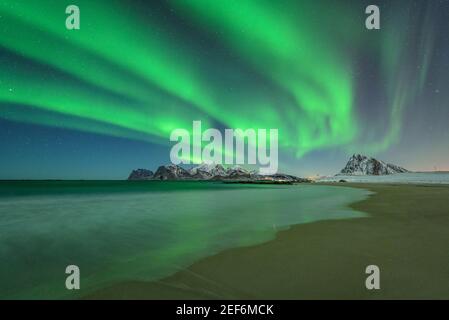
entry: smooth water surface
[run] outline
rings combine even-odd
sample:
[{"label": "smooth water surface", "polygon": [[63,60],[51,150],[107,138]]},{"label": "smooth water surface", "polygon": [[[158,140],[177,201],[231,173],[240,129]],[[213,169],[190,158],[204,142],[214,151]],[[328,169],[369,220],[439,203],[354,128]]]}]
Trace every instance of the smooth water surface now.
[{"label": "smooth water surface", "polygon": [[[110,284],[127,280],[153,280],[166,276],[188,266],[198,259],[232,247],[251,245],[272,239],[277,231],[290,225],[326,219],[336,219],[360,217],[366,215],[348,208],[346,204],[364,199],[371,192],[358,189],[307,184],[299,185],[232,185],[210,182],[190,182],[62,181],[12,182],[0,182],[0,298],[71,298]],[[65,267],[72,264],[79,266],[81,273],[81,290],[75,293],[65,289]]]}]

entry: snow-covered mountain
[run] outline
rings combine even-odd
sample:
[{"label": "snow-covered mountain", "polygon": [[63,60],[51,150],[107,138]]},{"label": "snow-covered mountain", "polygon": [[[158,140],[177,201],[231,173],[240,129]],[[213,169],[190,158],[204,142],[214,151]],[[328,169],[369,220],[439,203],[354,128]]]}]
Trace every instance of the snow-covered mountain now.
[{"label": "snow-covered mountain", "polygon": [[233,179],[250,178],[255,175],[255,172],[253,171],[246,170],[246,169],[240,166],[236,165],[237,166],[229,167],[226,171],[226,177],[229,179]]},{"label": "snow-covered mountain", "polygon": [[220,164],[202,164],[198,166],[193,168],[189,171],[192,177],[202,178],[205,179],[209,179],[215,177],[223,177],[227,176],[227,173],[225,168]]},{"label": "snow-covered mountain", "polygon": [[254,172],[247,170],[242,167],[236,165],[236,166],[225,168],[220,164],[202,164],[193,168],[189,171],[193,179],[207,180],[211,179],[215,180],[236,179],[247,179],[251,178],[254,174]]},{"label": "snow-covered mountain", "polygon": [[208,180],[212,179],[217,180],[250,178],[254,173],[239,166],[236,166],[225,169],[221,164],[202,164],[189,170],[187,170],[177,165],[169,164],[171,165],[160,166],[152,176],[150,177],[148,172],[152,172],[151,171],[143,169],[134,170],[128,179],[131,180],[142,180],[150,178],[154,180]]},{"label": "snow-covered mountain", "polygon": [[153,176],[153,180],[181,180],[190,178],[191,176],[190,172],[183,168],[179,166],[171,164],[171,165],[160,166],[156,171]]},{"label": "snow-covered mountain", "polygon": [[252,182],[257,181],[268,182],[272,181],[297,183],[298,182],[310,182],[309,180],[300,178],[290,175],[280,174],[280,173],[272,175],[260,175],[255,171],[251,171],[237,165],[231,167],[225,168],[220,164],[202,164],[191,169],[187,170],[177,165],[169,164],[171,165],[160,166],[153,175],[150,170],[142,169],[133,170],[133,171],[127,180],[208,180],[231,181],[235,181]]},{"label": "snow-covered mountain", "polygon": [[385,175],[392,174],[409,172],[409,171],[401,167],[391,164],[386,163],[377,159],[358,154],[354,154],[349,160],[346,165],[339,174],[342,175]]}]

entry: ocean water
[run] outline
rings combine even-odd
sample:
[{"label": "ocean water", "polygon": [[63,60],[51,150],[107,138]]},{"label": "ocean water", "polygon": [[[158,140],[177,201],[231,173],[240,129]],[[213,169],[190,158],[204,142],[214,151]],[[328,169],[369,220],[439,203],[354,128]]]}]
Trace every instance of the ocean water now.
[{"label": "ocean water", "polygon": [[[124,181],[106,182],[75,182],[41,181],[37,182],[0,182],[0,298],[25,298],[29,299],[54,298],[75,298],[96,289],[126,280],[155,280],[169,275],[188,266],[197,260],[228,248],[257,244],[272,239],[276,232],[293,224],[306,223],[326,219],[336,219],[362,217],[366,214],[347,208],[348,203],[365,199],[371,192],[360,189],[314,185],[232,185],[210,182],[128,182]],[[72,264],[77,265],[81,272],[81,290],[75,292],[65,289],[65,267]]]}]

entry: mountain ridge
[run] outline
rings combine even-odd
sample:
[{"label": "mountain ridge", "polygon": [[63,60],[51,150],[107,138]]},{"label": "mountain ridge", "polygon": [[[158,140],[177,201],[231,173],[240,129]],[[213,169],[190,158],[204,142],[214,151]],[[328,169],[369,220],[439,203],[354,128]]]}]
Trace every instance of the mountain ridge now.
[{"label": "mountain ridge", "polygon": [[337,175],[385,175],[411,172],[406,169],[399,166],[382,161],[374,158],[359,154],[353,154],[350,158],[346,165]]},{"label": "mountain ridge", "polygon": [[258,181],[265,182],[283,182],[287,183],[310,182],[310,180],[290,175],[279,173],[271,175],[260,175],[255,171],[251,171],[239,166],[238,165],[226,168],[219,164],[201,164],[189,170],[183,168],[177,165],[170,164],[159,166],[155,173],[150,176],[148,173],[152,171],[145,169],[141,169],[133,170],[128,179],[129,180],[146,180],[169,181],[181,181],[185,180],[198,181],[237,181],[254,182]]}]

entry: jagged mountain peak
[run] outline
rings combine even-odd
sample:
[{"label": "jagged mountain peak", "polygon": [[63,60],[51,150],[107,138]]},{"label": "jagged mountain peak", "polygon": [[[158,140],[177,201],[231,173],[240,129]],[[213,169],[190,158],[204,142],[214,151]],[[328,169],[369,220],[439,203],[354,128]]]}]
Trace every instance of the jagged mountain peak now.
[{"label": "jagged mountain peak", "polygon": [[365,155],[359,154],[353,154],[350,158],[345,167],[341,170],[340,175],[384,175],[400,173],[408,172],[409,171],[399,166],[387,163]]},{"label": "jagged mountain peak", "polygon": [[179,181],[183,180],[198,181],[210,180],[225,181],[234,181],[253,182],[257,181],[268,182],[272,181],[281,183],[289,183],[310,182],[310,180],[300,178],[290,175],[281,174],[269,175],[259,175],[256,171],[248,170],[241,166],[237,165],[226,168],[220,164],[209,164],[203,163],[189,170],[177,165],[172,164],[160,166],[153,175],[150,170],[138,169],[133,171],[128,179],[131,180],[170,180]]},{"label": "jagged mountain peak", "polygon": [[145,180],[150,179],[153,177],[153,173],[151,170],[145,169],[137,169],[132,171],[128,178],[128,180]]},{"label": "jagged mountain peak", "polygon": [[226,175],[226,171],[224,167],[220,164],[213,164],[203,163],[199,165],[198,166],[191,169],[190,172],[193,175],[200,174],[204,174],[212,176],[222,176]]},{"label": "jagged mountain peak", "polygon": [[160,166],[156,171],[153,176],[153,179],[158,180],[175,180],[189,177],[191,176],[189,172],[185,169],[177,165],[171,164],[168,165]]}]

